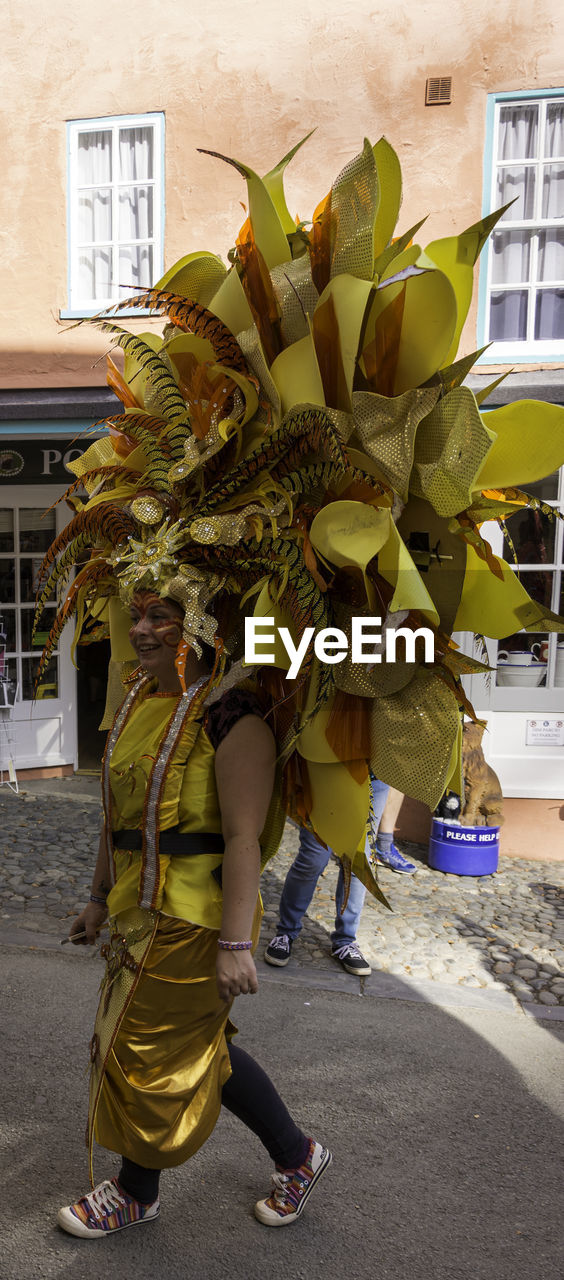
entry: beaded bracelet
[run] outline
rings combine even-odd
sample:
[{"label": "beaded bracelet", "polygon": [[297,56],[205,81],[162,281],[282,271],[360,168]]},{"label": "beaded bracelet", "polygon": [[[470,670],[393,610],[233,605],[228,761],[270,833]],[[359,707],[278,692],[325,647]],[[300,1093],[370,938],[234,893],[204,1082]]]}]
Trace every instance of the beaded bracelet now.
[{"label": "beaded bracelet", "polygon": [[106,906],[106,898],[102,896],[97,895],[91,892],[90,896],[89,901],[97,905],[101,905]]},{"label": "beaded bracelet", "polygon": [[251,950],[253,944],[251,939],[247,941],[233,942],[219,939],[217,943],[218,948],[223,950],[232,951]]}]

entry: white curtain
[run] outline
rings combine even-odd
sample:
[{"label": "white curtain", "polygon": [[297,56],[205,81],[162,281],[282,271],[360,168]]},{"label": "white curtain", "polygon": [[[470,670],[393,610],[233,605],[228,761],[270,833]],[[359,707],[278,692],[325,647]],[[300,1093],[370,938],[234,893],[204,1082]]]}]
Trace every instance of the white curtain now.
[{"label": "white curtain", "polygon": [[[500,341],[525,341],[528,330],[528,308],[533,302],[527,289],[503,290],[503,285],[532,284],[531,250],[535,220],[539,215],[557,222],[564,219],[564,103],[548,103],[546,109],[544,159],[553,162],[542,165],[542,190],[538,204],[536,187],[540,132],[541,103],[509,104],[500,109],[498,140],[497,196],[500,204],[514,200],[492,242],[492,291],[490,309],[490,339]],[[564,221],[563,225],[537,232],[537,281],[564,282]],[[550,340],[564,336],[564,289],[546,289],[538,291],[535,302],[534,331],[536,340]],[[505,230],[505,224],[516,220],[532,222],[532,229]]]},{"label": "white curtain", "polygon": [[[153,190],[154,164],[154,132],[151,126],[119,129],[117,136],[110,130],[88,131],[78,134],[78,291],[81,298],[96,300],[110,299],[114,293],[125,294],[132,285],[149,286],[153,276],[153,249],[151,243],[154,231]],[[117,192],[117,218],[113,220],[114,192]]]}]

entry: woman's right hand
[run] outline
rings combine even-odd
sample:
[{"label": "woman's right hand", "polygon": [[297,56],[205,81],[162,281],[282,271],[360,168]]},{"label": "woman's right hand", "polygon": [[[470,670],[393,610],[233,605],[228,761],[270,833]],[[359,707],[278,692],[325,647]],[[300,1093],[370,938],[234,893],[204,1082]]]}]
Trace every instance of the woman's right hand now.
[{"label": "woman's right hand", "polygon": [[[105,905],[89,902],[73,922],[69,935],[71,942],[75,945],[95,944],[99,932],[107,916],[107,909]],[[83,936],[74,936],[79,934]]]}]

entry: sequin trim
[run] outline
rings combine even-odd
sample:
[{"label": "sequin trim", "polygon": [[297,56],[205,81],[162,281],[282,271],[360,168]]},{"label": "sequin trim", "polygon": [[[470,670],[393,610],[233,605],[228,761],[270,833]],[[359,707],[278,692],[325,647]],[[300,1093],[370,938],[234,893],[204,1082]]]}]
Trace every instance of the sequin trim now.
[{"label": "sequin trim", "polygon": [[142,859],[139,906],[146,909],[154,908],[160,881],[160,871],[158,853],[158,825],[159,803],[168,768],[172,760],[179,736],[183,729],[187,719],[194,709],[198,692],[210,680],[208,675],[201,677],[183,694],[170,722],[148,781],[147,794],[144,811]]}]

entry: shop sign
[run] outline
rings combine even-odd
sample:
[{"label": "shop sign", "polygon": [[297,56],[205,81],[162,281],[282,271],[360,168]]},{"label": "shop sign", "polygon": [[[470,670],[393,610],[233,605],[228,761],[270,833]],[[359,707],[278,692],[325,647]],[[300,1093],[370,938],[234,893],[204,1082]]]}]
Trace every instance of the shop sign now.
[{"label": "shop sign", "polygon": [[538,719],[526,721],[526,745],[541,745],[564,746],[564,719]]},{"label": "shop sign", "polygon": [[75,478],[68,465],[82,455],[88,446],[81,446],[69,440],[38,439],[36,440],[17,440],[13,442],[0,442],[0,484],[17,484],[60,483],[66,485]]}]

